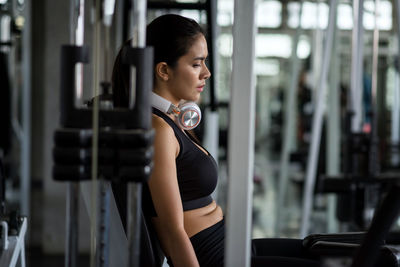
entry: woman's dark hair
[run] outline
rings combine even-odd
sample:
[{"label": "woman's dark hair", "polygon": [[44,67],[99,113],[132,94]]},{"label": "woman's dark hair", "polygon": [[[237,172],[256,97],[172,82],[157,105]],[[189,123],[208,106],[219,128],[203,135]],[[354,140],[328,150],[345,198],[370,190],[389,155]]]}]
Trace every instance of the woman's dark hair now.
[{"label": "woman's dark hair", "polygon": [[[146,45],[154,47],[154,66],[160,62],[166,62],[171,68],[175,67],[179,58],[187,53],[190,48],[199,34],[205,35],[204,31],[196,21],[179,15],[169,14],[155,18],[147,27],[146,36]],[[112,78],[113,98],[115,107],[127,107],[129,99],[129,77],[130,69],[128,65],[122,64],[122,48],[118,54],[114,63]],[[129,39],[124,45],[129,45],[130,41]]]}]

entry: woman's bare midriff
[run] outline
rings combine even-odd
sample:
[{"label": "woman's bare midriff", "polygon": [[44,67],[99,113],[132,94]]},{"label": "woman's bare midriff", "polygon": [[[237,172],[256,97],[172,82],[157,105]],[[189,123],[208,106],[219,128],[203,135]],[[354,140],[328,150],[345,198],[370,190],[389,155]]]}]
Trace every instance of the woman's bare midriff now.
[{"label": "woman's bare midriff", "polygon": [[[221,207],[217,205],[215,201],[204,207],[192,210],[186,211],[184,213],[184,227],[187,234],[189,238],[193,236],[203,230],[217,223],[223,219],[223,213]],[[156,216],[152,220],[156,230],[159,234],[163,232],[162,230],[163,226]],[[162,234],[158,236],[160,240],[161,246],[165,248],[163,245],[165,243]],[[163,249],[166,254],[169,253]]]},{"label": "woman's bare midriff", "polygon": [[201,231],[215,224],[223,219],[223,213],[221,208],[217,205],[215,201],[204,207],[192,210],[186,211],[184,213],[184,225],[187,235],[191,237]]}]

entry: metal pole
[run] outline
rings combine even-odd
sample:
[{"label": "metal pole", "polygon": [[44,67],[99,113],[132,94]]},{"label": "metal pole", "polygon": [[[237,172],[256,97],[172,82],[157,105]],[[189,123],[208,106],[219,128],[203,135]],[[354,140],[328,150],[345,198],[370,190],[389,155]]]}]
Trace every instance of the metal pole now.
[{"label": "metal pole", "polygon": [[400,63],[400,2],[398,1],[394,1],[395,10],[396,14],[396,20],[395,20],[397,24],[396,27],[397,25],[398,42],[397,41],[398,49],[398,53],[399,65]]},{"label": "metal pole", "polygon": [[[103,178],[105,177],[100,177],[98,185],[99,190],[97,214],[98,214],[97,241],[97,246],[96,248],[98,252],[96,258],[97,266],[102,267],[109,267],[110,251],[110,200],[111,188],[107,185],[110,183]],[[104,57],[102,67],[103,65],[103,79],[106,80],[109,78],[109,66],[110,40],[110,28],[112,24],[112,19],[114,14],[115,2],[114,0],[104,0],[102,3],[101,18],[103,23],[105,40],[104,43]],[[98,60],[96,64],[99,64],[100,60]],[[107,86],[105,82],[103,86]]]},{"label": "metal pole", "polygon": [[318,80],[321,74],[321,70],[320,67],[322,63],[323,51],[324,30],[320,27],[319,23],[320,9],[320,0],[319,0],[315,2],[315,3],[317,7],[316,10],[316,17],[317,23],[316,28],[313,32],[313,51],[311,55],[312,55],[312,76],[313,80],[312,81],[314,89],[312,92],[311,98],[312,98],[311,102],[313,105],[317,101],[318,95],[318,91],[315,87],[317,86],[318,82]]},{"label": "metal pole", "polygon": [[250,249],[251,227],[252,201],[253,182],[254,152],[255,86],[254,67],[255,51],[254,47],[256,30],[255,23],[255,1],[251,0],[247,1],[235,0],[234,7],[233,44],[233,55],[232,86],[230,106],[229,141],[228,168],[229,175],[228,192],[226,236],[225,245],[226,250],[225,255],[225,266],[233,267],[237,266],[244,267],[250,266]]},{"label": "metal pole", "polygon": [[360,132],[362,125],[362,98],[363,94],[362,87],[363,61],[363,6],[364,0],[353,0],[353,21],[352,44],[351,74],[351,109],[354,113],[352,120],[352,132]]},{"label": "metal pole", "polygon": [[[128,227],[127,232],[128,236],[129,252],[128,266],[133,267],[139,266],[140,250],[140,231],[141,219],[142,183],[128,183],[128,202],[127,223]],[[130,31],[132,34],[132,46],[135,47],[144,48],[146,44],[146,20],[147,0],[138,0],[136,1],[132,0],[131,21]],[[130,106],[134,106],[134,97],[136,93],[136,68],[132,67],[131,78]]]},{"label": "metal pole", "polygon": [[319,91],[315,111],[313,117],[311,140],[311,144],[309,149],[306,173],[305,188],[303,192],[303,201],[302,216],[300,234],[301,237],[305,237],[309,231],[309,227],[312,207],[316,175],[321,134],[324,110],[327,75],[328,75],[333,43],[334,29],[336,26],[337,0],[330,0],[329,17],[329,22],[324,47],[324,53],[322,62],[321,73],[317,88]]},{"label": "metal pole", "polygon": [[376,175],[378,171],[378,128],[377,130],[378,125],[377,121],[378,121],[377,95],[378,64],[379,44],[379,31],[378,24],[379,8],[380,2],[379,0],[375,0],[375,15],[374,17],[375,23],[373,35],[373,53],[372,64],[371,99],[372,112],[371,125],[371,141],[369,157],[369,173],[372,175]]},{"label": "metal pole", "polygon": [[78,243],[78,229],[79,207],[79,183],[75,183],[69,182],[67,185],[66,213],[66,234],[67,232],[66,242],[65,267],[77,267]]},{"label": "metal pole", "polygon": [[400,142],[400,77],[399,70],[397,67],[395,74],[394,97],[392,109],[392,114],[391,135],[392,153],[391,158],[391,162],[392,166],[397,166],[400,162],[399,148]]},{"label": "metal pole", "polygon": [[21,213],[29,218],[30,212],[30,200],[31,160],[30,153],[31,155],[31,82],[31,39],[32,41],[31,32],[32,23],[31,14],[31,1],[25,1],[23,13],[25,20],[22,37],[22,70],[23,74],[22,97],[22,138],[20,162],[21,162],[21,176],[20,180],[21,184],[20,202]]},{"label": "metal pole", "polygon": [[[72,26],[75,27],[75,31],[71,37],[71,43],[75,43],[76,45],[81,46],[84,44],[84,12],[85,0],[75,0],[76,4],[75,3],[74,13],[70,16],[75,18],[74,19]],[[80,108],[83,104],[83,64],[77,62],[75,72],[75,95],[76,93],[75,101],[75,105]]]},{"label": "metal pole", "polygon": [[392,109],[392,134],[391,138],[392,144],[397,147],[394,149],[391,161],[393,165],[398,165],[400,162],[399,148],[400,144],[400,86],[400,4],[398,1],[394,1],[396,19],[395,20],[397,24],[397,35],[398,39],[397,41],[398,47],[397,51],[398,55],[397,56],[397,66],[396,70],[394,94],[395,97]]},{"label": "metal pole", "polygon": [[[93,102],[92,119],[92,148],[91,171],[92,192],[91,193],[91,215],[90,213],[91,223],[90,256],[90,266],[95,267],[97,254],[96,240],[97,224],[97,212],[98,176],[98,148],[99,118],[99,100],[95,98]],[[99,88],[101,60],[100,50],[101,34],[101,5],[102,1],[96,0],[93,3],[94,18],[93,25],[94,23],[93,38],[93,73],[92,78],[93,96],[99,96]]]},{"label": "metal pole", "polygon": [[302,32],[301,21],[303,5],[303,1],[300,1],[299,22],[295,35],[293,38],[291,60],[291,78],[289,86],[287,87],[285,99],[285,114],[283,138],[283,142],[280,161],[279,185],[278,198],[276,208],[276,223],[275,221],[276,234],[280,234],[283,224],[282,225],[283,214],[286,214],[285,205],[288,183],[289,155],[293,145],[292,141],[295,119],[294,112],[296,93],[296,89],[298,88],[298,84],[300,68],[300,61],[297,55],[297,49],[300,36]]},{"label": "metal pole", "polygon": [[[326,156],[327,160],[327,176],[337,176],[340,171],[340,136],[341,132],[340,121],[341,108],[340,103],[340,96],[341,92],[340,85],[340,76],[339,72],[340,68],[340,38],[338,38],[338,29],[335,27],[334,36],[335,43],[333,47],[331,67],[332,69],[330,79],[328,103],[329,107],[328,108],[330,112],[327,114],[328,118],[326,132],[328,142],[327,143],[327,152]],[[338,225],[335,212],[336,210],[336,195],[328,195],[327,198],[327,229],[328,233],[333,233],[338,231]]]},{"label": "metal pole", "polygon": [[216,45],[217,35],[216,31],[217,29],[217,0],[206,0],[207,12],[208,34],[209,36],[208,41],[210,48],[209,64],[210,72],[214,74],[210,78],[210,105],[211,111],[216,111],[218,106],[217,102],[216,93],[215,89],[216,87],[217,76],[215,75],[216,71],[217,56],[217,49]]},{"label": "metal pole", "polygon": [[[207,10],[208,32],[209,36],[208,40],[210,48],[209,61],[210,72],[213,73],[209,82],[210,86],[210,102],[206,112],[205,120],[206,126],[205,125],[204,145],[217,162],[218,160],[219,136],[219,129],[218,102],[215,89],[216,87],[216,82],[218,79],[218,62],[217,57],[218,53],[216,44],[218,27],[217,22],[217,0],[207,0]],[[213,192],[213,197],[217,198],[218,189]]]},{"label": "metal pole", "polygon": [[108,183],[105,179],[101,177],[99,181],[99,189],[100,194],[99,199],[98,215],[99,213],[98,233],[99,233],[97,238],[98,242],[97,249],[98,250],[97,257],[97,267],[109,267],[109,252],[110,244],[109,246],[110,239],[109,235],[110,225],[110,193],[111,189],[108,185]]},{"label": "metal pole", "polygon": [[[77,266],[78,248],[79,214],[79,196],[80,186],[78,182],[68,182],[67,187],[66,210],[66,244],[65,267],[73,267]],[[70,0],[70,43],[78,45],[83,45],[83,18],[84,0]],[[82,69],[77,68],[75,78],[76,76],[75,86],[77,91],[82,91],[82,83],[77,81],[82,81],[83,76]]]}]

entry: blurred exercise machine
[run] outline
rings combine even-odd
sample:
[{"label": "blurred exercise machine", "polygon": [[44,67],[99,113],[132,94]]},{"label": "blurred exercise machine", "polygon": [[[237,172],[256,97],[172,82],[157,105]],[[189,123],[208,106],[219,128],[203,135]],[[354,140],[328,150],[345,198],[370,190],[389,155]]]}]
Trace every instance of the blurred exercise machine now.
[{"label": "blurred exercise machine", "polygon": [[[135,47],[124,47],[124,62],[132,67],[132,86],[130,108],[124,109],[112,109],[98,97],[94,98],[91,107],[76,106],[76,90],[84,88],[76,88],[76,63],[89,63],[89,48],[83,45],[83,28],[77,21],[83,18],[83,1],[70,1],[76,16],[71,26],[71,35],[72,45],[63,45],[61,57],[61,78],[60,82],[61,94],[61,128],[54,133],[55,145],[53,151],[53,179],[68,182],[67,209],[67,238],[65,260],[65,266],[72,267],[77,266],[78,244],[78,207],[81,182],[92,180],[89,210],[91,218],[91,266],[108,266],[117,262],[123,262],[133,266],[139,266],[140,250],[139,246],[141,217],[141,183],[147,180],[151,171],[153,131],[151,129],[151,113],[149,97],[152,86],[152,49],[144,47],[145,31],[145,24],[139,20],[144,19],[145,1],[133,1],[131,10],[132,26],[133,36],[137,36]],[[94,78],[94,96],[99,95],[100,59],[100,33],[103,28],[107,34],[108,22],[113,13],[115,1],[96,1],[94,7],[95,13]],[[114,228],[110,219],[121,221],[119,214],[114,212],[116,207],[109,182],[124,183],[129,196],[124,206],[129,208],[121,213],[125,216],[127,244],[122,239],[110,245],[110,241],[115,241],[112,235]],[[82,72],[78,73],[82,79]]]}]

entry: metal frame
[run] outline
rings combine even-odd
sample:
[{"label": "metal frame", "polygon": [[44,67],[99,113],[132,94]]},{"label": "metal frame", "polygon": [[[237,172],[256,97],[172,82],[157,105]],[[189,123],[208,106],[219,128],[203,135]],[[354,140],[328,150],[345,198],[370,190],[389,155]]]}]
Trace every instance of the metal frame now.
[{"label": "metal frame", "polygon": [[8,243],[9,241],[8,249],[3,250],[1,254],[0,261],[0,266],[4,266],[13,267],[17,266],[21,267],[25,267],[25,236],[27,229],[27,219],[28,218],[24,217],[21,224],[18,235],[12,235],[8,236]]},{"label": "metal frame", "polygon": [[[338,38],[339,29],[335,28],[334,35],[334,40],[335,40],[332,53],[333,55],[331,62],[331,69],[329,83],[328,110],[330,111],[327,115],[327,125],[326,130],[327,142],[326,146],[327,172],[327,176],[337,176],[340,172],[341,128],[341,123],[340,95],[341,91],[340,86],[340,65],[341,61],[340,54],[340,38]],[[338,225],[335,212],[336,212],[336,196],[332,195],[327,195],[327,233],[333,233],[338,231]]]},{"label": "metal frame", "polygon": [[392,125],[391,134],[392,132],[391,139],[392,145],[396,146],[392,155],[391,162],[394,165],[398,165],[400,162],[399,148],[400,144],[400,4],[398,1],[394,1],[394,5],[396,18],[397,27],[398,45],[397,54],[398,52],[397,59],[397,66],[395,80],[395,88],[394,97],[395,95],[394,103],[392,109]]},{"label": "metal frame", "polygon": [[279,185],[278,198],[276,208],[276,216],[275,224],[276,234],[280,235],[282,224],[280,222],[286,213],[285,206],[285,202],[287,194],[289,177],[288,178],[289,159],[290,153],[293,146],[293,133],[295,130],[295,111],[294,107],[295,107],[296,96],[300,70],[300,60],[297,55],[297,50],[300,36],[302,32],[301,21],[303,5],[303,1],[300,1],[299,20],[299,24],[296,30],[295,36],[293,38],[291,61],[291,80],[286,90],[285,103],[285,115],[283,133],[283,141],[280,160]]},{"label": "metal frame", "polygon": [[327,77],[329,70],[333,44],[334,30],[336,28],[337,6],[337,0],[330,0],[329,19],[326,37],[324,45],[324,52],[321,71],[317,86],[318,92],[317,96],[315,112],[314,112],[312,124],[311,143],[309,149],[306,173],[305,187],[303,193],[303,203],[301,224],[300,237],[304,237],[308,234],[312,209],[317,166],[323,119]]},{"label": "metal frame", "polygon": [[360,132],[362,125],[362,99],[363,95],[362,86],[363,60],[363,35],[364,31],[363,26],[363,6],[364,0],[353,0],[353,21],[352,44],[351,76],[351,109],[354,113],[352,120],[352,132]]},{"label": "metal frame", "polygon": [[21,176],[20,180],[21,186],[20,197],[21,201],[20,205],[21,213],[29,218],[30,212],[30,192],[31,170],[31,83],[31,44],[32,38],[31,29],[32,25],[31,20],[31,1],[25,1],[24,11],[25,23],[23,32],[22,45],[23,60],[22,61],[23,78],[22,95],[22,123],[21,156]]},{"label": "metal frame", "polygon": [[[206,2],[207,12],[208,33],[209,55],[209,63],[210,71],[212,74],[209,81],[210,87],[210,100],[209,107],[207,107],[205,119],[205,124],[204,145],[218,163],[219,143],[219,115],[217,110],[218,106],[216,94],[216,82],[218,79],[218,61],[217,59],[218,51],[216,43],[218,26],[217,28],[217,0],[209,0]],[[214,190],[213,196],[216,200],[218,190]]]},{"label": "metal frame", "polygon": [[228,201],[227,205],[225,251],[225,266],[238,266],[243,267],[250,266],[250,249],[253,177],[254,159],[255,105],[255,79],[254,75],[255,43],[255,36],[256,32],[255,21],[255,0],[247,1],[235,0],[234,6],[233,49],[232,88],[230,106],[229,140],[228,169],[229,180],[228,185]]},{"label": "metal frame", "polygon": [[[78,182],[68,182],[66,194],[66,231],[67,235],[65,241],[65,247],[66,251],[65,258],[65,267],[73,267],[77,266],[79,226],[79,200],[80,186]],[[83,19],[84,13],[84,0],[70,1],[70,44],[83,45],[84,29]],[[77,66],[75,70],[75,90],[81,92],[83,90],[82,86],[83,72],[82,66]]]}]

